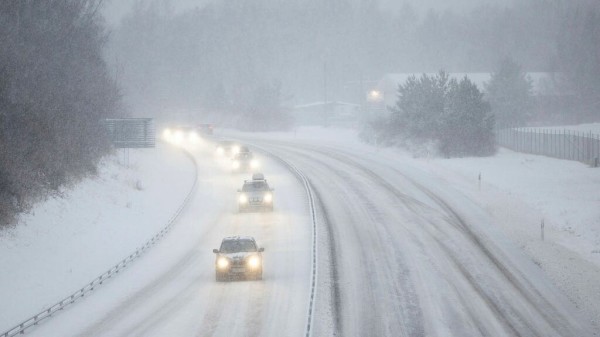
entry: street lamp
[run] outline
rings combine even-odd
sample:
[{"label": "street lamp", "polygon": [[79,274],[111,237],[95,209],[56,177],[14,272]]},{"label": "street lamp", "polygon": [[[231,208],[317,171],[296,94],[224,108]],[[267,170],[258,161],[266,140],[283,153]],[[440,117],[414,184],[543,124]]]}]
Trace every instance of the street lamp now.
[{"label": "street lamp", "polygon": [[383,94],[381,91],[374,89],[372,90],[370,90],[367,94],[367,102],[378,103],[382,101],[383,101]]}]

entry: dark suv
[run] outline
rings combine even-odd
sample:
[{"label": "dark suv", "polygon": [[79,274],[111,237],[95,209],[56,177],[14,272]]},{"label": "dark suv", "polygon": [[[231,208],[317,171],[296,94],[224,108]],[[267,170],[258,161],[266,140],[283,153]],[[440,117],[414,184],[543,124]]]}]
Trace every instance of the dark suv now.
[{"label": "dark suv", "polygon": [[215,268],[216,274],[216,281],[219,282],[242,278],[247,279],[262,280],[263,264],[262,253],[265,248],[258,248],[254,238],[247,236],[224,237],[219,250],[215,249],[213,251],[216,255]]}]

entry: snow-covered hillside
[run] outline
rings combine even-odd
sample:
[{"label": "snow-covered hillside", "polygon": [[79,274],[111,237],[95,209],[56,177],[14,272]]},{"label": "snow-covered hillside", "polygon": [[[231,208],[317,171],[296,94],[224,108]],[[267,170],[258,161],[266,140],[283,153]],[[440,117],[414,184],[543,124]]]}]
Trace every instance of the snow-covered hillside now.
[{"label": "snow-covered hillside", "polygon": [[160,144],[156,149],[131,150],[129,167],[125,166],[122,152],[107,158],[100,167],[99,174],[61,192],[63,197],[54,197],[35,206],[30,213],[22,215],[17,225],[0,232],[0,268],[4,271],[0,277],[0,300],[3,304],[0,317],[0,330],[4,330],[37,313],[75,291],[131,253],[164,226],[183,200],[191,186],[195,173],[193,163],[180,151],[175,151]]}]

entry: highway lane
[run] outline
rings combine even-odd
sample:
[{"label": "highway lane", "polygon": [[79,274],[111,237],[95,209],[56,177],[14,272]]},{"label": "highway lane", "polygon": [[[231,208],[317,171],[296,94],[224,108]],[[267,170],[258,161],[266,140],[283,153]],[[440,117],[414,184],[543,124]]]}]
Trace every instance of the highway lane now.
[{"label": "highway lane", "polygon": [[339,295],[332,295],[328,304],[317,307],[317,315],[334,312],[337,334],[348,336],[592,336],[591,330],[575,309],[517,248],[505,243],[501,234],[485,228],[486,214],[448,188],[417,173],[399,168],[397,163],[383,160],[375,154],[356,153],[332,147],[285,142],[254,140],[259,144],[292,162],[308,176],[321,201],[323,220],[329,223],[329,236],[334,239],[327,243],[335,252],[335,271],[320,271],[321,280],[325,274],[334,279],[329,281]]},{"label": "highway lane", "polygon": [[[486,227],[486,214],[447,186],[373,153],[354,153],[346,149],[319,145],[255,139],[249,141],[292,163],[308,177],[317,198],[319,253],[314,336],[593,336],[592,332],[573,307],[517,248],[505,243],[502,235]],[[89,298],[33,331],[34,336],[304,336],[308,307],[311,248],[311,228],[305,192],[296,178],[275,160],[263,158],[266,176],[275,188],[276,211],[272,214],[237,214],[234,191],[240,187],[244,176],[230,174],[227,162],[219,162],[205,153],[197,153],[197,160],[202,162],[198,192],[172,233],[146,256]],[[221,238],[228,235],[252,235],[266,248],[264,281],[215,283],[212,248],[217,248]]]},{"label": "highway lane", "polygon": [[[30,333],[37,336],[303,336],[305,328],[308,308],[312,233],[306,198],[303,187],[289,171],[276,162],[265,158],[263,164],[265,176],[275,188],[275,211],[271,213],[237,213],[237,191],[250,174],[231,174],[228,162],[214,159],[212,151],[193,150],[200,167],[198,191],[171,233],[146,255],[116,278],[97,290],[88,298]],[[251,235],[264,249],[264,281],[215,282],[213,248],[218,248],[222,238],[231,235]]]}]

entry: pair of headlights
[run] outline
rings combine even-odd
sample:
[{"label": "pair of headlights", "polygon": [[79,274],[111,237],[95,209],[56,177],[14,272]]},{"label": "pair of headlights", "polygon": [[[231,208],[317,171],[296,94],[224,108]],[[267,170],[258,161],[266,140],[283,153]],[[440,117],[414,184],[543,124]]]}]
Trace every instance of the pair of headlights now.
[{"label": "pair of headlights", "polygon": [[192,143],[197,143],[199,140],[199,136],[196,131],[192,131],[188,132],[186,138],[186,132],[182,130],[177,130],[165,129],[163,132],[163,138],[168,141],[175,144],[181,144],[186,140]]},{"label": "pair of headlights", "polygon": [[[253,256],[249,258],[248,259],[246,263],[251,269],[255,269],[259,267],[261,263],[260,258],[257,256]],[[228,259],[224,257],[220,257],[217,261],[217,265],[219,269],[225,269],[229,267],[230,263],[229,259]]]},{"label": "pair of headlights", "polygon": [[[266,193],[268,194],[264,195],[263,200],[265,203],[271,203],[273,200],[273,196],[271,193]],[[244,204],[248,203],[248,198],[245,194],[241,194],[239,198],[239,203]]]},{"label": "pair of headlights", "polygon": [[[249,165],[251,169],[255,169],[259,167],[260,165],[258,161],[259,160],[254,159],[250,161],[250,165]],[[240,161],[235,160],[232,164],[232,168],[235,170],[240,168],[241,164]]]}]

